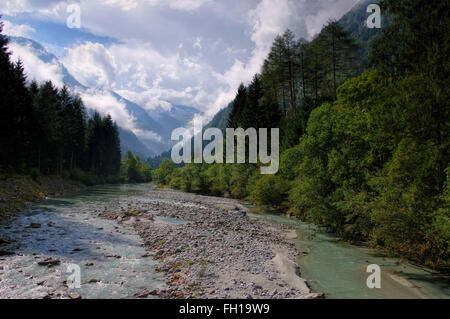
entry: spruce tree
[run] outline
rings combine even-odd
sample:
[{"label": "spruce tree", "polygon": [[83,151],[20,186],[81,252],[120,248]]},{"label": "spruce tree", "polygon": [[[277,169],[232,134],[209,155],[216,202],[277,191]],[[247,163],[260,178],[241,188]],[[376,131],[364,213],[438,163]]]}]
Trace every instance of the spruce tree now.
[{"label": "spruce tree", "polygon": [[330,84],[328,86],[332,91],[327,93],[334,101],[336,98],[336,89],[350,76],[355,75],[357,56],[359,48],[354,39],[348,31],[336,21],[330,20],[324,28],[318,38],[320,48],[325,59],[325,63],[327,68],[327,79]]},{"label": "spruce tree", "polygon": [[245,106],[247,99],[247,89],[242,82],[238,89],[238,91],[234,100],[232,104],[233,104],[232,110],[229,118],[228,127],[231,128],[238,128],[242,123],[241,124],[242,113],[245,107]]}]

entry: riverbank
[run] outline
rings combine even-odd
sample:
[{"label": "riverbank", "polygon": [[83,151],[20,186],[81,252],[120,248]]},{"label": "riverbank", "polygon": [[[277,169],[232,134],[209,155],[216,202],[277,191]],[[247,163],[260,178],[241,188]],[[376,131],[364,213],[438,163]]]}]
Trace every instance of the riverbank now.
[{"label": "riverbank", "polygon": [[[93,187],[86,190],[43,201],[15,215],[8,223],[0,224],[0,250],[0,299],[31,298],[83,298],[88,299],[159,298],[319,298],[322,294],[311,294],[309,290],[324,292],[327,298],[449,298],[449,279],[410,265],[400,260],[387,258],[370,249],[344,244],[337,238],[298,220],[279,215],[263,214],[257,216],[249,212],[235,200],[200,196],[170,191],[154,191],[151,184],[135,185],[109,185]],[[369,289],[366,284],[367,274],[366,269],[369,264],[378,264],[382,270],[382,289]],[[81,288],[70,288],[67,281],[69,277],[68,266],[80,266]]]},{"label": "riverbank", "polygon": [[230,298],[245,299],[262,298],[285,298],[292,299],[321,298],[322,294],[312,293],[308,287],[306,281],[298,276],[299,270],[296,263],[297,251],[294,244],[288,241],[285,232],[288,228],[277,229],[268,223],[249,218],[246,209],[235,200],[195,195],[167,190],[147,192],[141,196],[109,203],[99,215],[103,217],[133,228],[142,239],[143,245],[148,252],[144,257],[153,258],[161,262],[156,270],[164,274],[168,288],[163,290],[143,291],[136,297],[144,297],[155,295],[161,298],[205,298],[209,299]]},{"label": "riverbank", "polygon": [[[284,215],[258,211],[257,207],[249,204],[250,216],[267,221],[276,225],[284,225],[292,229],[290,238],[295,244],[300,253],[297,262],[302,270],[302,274],[308,281],[313,290],[324,292],[327,299],[434,299],[450,299],[450,276],[439,273],[425,267],[413,264],[404,259],[390,257],[382,251],[365,246],[352,245],[343,241],[337,236],[323,230],[318,227]],[[368,277],[367,267],[374,264],[380,266],[381,274],[381,289],[371,289],[365,284]]]},{"label": "riverbank", "polygon": [[45,176],[39,177],[35,180],[28,176],[14,176],[16,177],[7,178],[0,180],[0,223],[4,222],[33,203],[39,202],[50,196],[56,196],[71,192],[78,191],[86,188],[86,186],[81,183],[70,180],[57,176]]}]

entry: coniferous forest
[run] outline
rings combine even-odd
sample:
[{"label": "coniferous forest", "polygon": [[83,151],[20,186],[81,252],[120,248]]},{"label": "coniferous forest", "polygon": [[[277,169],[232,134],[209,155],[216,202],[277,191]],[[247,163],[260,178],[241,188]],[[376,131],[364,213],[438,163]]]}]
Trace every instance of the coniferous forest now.
[{"label": "coniferous forest", "polygon": [[[326,299],[448,299],[450,289],[450,0],[226,0],[198,1],[93,1],[5,1],[0,13],[0,299],[148,299],[158,306],[161,299],[174,299],[174,308],[163,302],[160,310],[172,317],[240,315],[278,317],[279,307],[270,300],[288,299],[281,309],[299,313],[299,300]],[[225,300],[247,300],[236,304]]]},{"label": "coniferous forest", "polygon": [[262,176],[256,164],[189,164],[179,169],[166,159],[152,175],[156,182],[189,192],[229,196],[268,206],[322,226],[348,240],[356,242],[363,241],[432,268],[446,271],[450,270],[450,168],[449,164],[450,74],[450,5],[448,1],[408,0],[382,0],[381,7],[388,23],[367,42],[357,41],[349,30],[336,21],[330,21],[312,41],[298,40],[290,30],[276,38],[260,73],[255,75],[249,86],[242,85],[238,88],[228,123],[230,128],[281,128],[281,149],[280,170],[277,175]]},{"label": "coniferous forest", "polygon": [[0,110],[1,114],[0,121],[0,172],[9,176],[16,174],[29,174],[36,178],[40,175],[58,175],[77,180],[89,185],[120,181],[120,170],[121,164],[120,141],[117,127],[110,116],[103,117],[97,113],[88,118],[82,99],[70,92],[66,87],[59,89],[53,85],[51,81],[38,85],[35,81],[28,85],[23,66],[22,61],[12,62],[8,48],[8,38],[0,33]]}]

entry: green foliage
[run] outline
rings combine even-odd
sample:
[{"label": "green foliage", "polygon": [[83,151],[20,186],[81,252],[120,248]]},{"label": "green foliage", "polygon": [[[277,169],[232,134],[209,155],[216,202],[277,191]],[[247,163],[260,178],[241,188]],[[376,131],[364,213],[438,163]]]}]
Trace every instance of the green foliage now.
[{"label": "green foliage", "polygon": [[[396,82],[386,79],[379,72],[371,72],[347,81],[338,91],[338,100],[334,105],[325,104],[312,112],[308,125],[307,134],[303,136],[297,152],[301,159],[296,171],[297,177],[289,197],[295,210],[312,221],[328,227],[348,239],[368,240],[393,252],[424,263],[435,268],[446,267],[442,256],[448,256],[448,227],[436,228],[436,217],[445,225],[447,220],[441,207],[444,173],[441,168],[449,162],[441,152],[443,146],[434,130],[429,128],[440,127],[433,116],[432,100],[428,89],[418,88],[417,77],[408,77]],[[289,153],[281,160],[286,162]]]},{"label": "green foliage", "polygon": [[[355,58],[368,48],[360,50],[348,32],[335,21],[330,21],[318,36],[310,42],[296,40],[290,30],[276,39],[260,73],[247,88],[241,85],[233,105],[230,126],[235,127],[277,127],[281,123],[282,153],[279,173],[274,176],[260,176],[257,166],[242,164],[189,165],[175,170],[171,176],[172,185],[183,190],[249,199],[258,204],[286,208],[306,219],[323,226],[352,241],[364,241],[433,268],[448,271],[450,267],[450,235],[449,100],[449,29],[448,1],[402,0],[382,0],[382,4],[387,11],[389,22],[375,41],[371,53],[372,65],[379,70],[367,71],[355,78],[364,63]],[[352,26],[351,33],[365,35],[360,39],[366,46],[378,32],[363,32],[362,22]],[[348,26],[352,18],[348,16],[343,22]],[[363,6],[356,10],[360,16]],[[273,111],[274,117],[266,116]]]},{"label": "green foliage", "polygon": [[161,164],[159,168],[152,171],[152,178],[157,184],[164,185],[169,185],[170,181],[171,175],[174,171],[175,167],[174,163],[170,160],[169,159],[165,159]]},{"label": "green foliage", "polygon": [[[86,123],[86,112],[82,101],[78,96],[74,95],[65,87],[57,89],[50,80],[39,86],[35,81],[28,85],[26,79],[22,61],[12,62],[8,50],[8,38],[0,33],[0,114],[0,150],[0,172],[10,173],[31,174],[35,179],[41,174],[68,177],[72,174],[80,180],[86,180],[87,184],[117,182],[119,178],[120,162],[120,142],[116,125],[108,115],[104,118],[97,114]],[[80,170],[86,172],[80,175]]]},{"label": "green foliage", "polygon": [[146,183],[152,181],[152,171],[150,165],[142,162],[139,156],[133,156],[132,152],[128,151],[125,156],[122,160],[121,171],[121,176],[123,180],[129,183]]},{"label": "green foliage", "polygon": [[265,205],[273,207],[277,207],[281,206],[286,197],[286,193],[290,185],[284,181],[281,177],[272,175],[265,175],[261,176],[257,175],[258,176],[254,184],[249,184],[250,192],[250,199],[257,204],[261,205]]},{"label": "green foliage", "polygon": [[249,194],[247,186],[248,181],[252,174],[255,168],[253,166],[244,164],[231,164],[229,167],[229,191],[230,195],[234,198],[246,198]]},{"label": "green foliage", "polygon": [[208,167],[205,172],[205,175],[207,179],[207,182],[210,186],[210,193],[213,195],[223,195],[229,192],[229,174],[228,172],[229,166],[217,164],[213,164]]}]

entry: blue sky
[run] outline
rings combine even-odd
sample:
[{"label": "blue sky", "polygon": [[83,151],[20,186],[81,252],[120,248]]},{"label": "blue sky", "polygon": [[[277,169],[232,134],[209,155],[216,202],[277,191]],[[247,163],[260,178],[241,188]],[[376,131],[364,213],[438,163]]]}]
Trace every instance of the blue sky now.
[{"label": "blue sky", "polygon": [[[311,39],[330,18],[339,18],[356,4],[358,0],[91,0],[69,1],[43,0],[7,0],[1,7],[6,34],[29,37],[39,42],[55,55],[78,81],[89,87],[115,91],[150,111],[156,107],[170,107],[171,103],[193,106],[204,112],[206,118],[210,118],[233,99],[236,89],[241,82],[248,83],[254,74],[259,71],[275,36],[290,27],[299,37]],[[14,46],[14,58],[22,57],[29,77],[41,79],[52,74],[49,70],[58,70],[56,66],[39,67],[27,67],[27,58],[32,63],[36,63],[28,49]],[[81,29],[69,29],[66,24],[67,16],[67,5],[77,3],[81,9]]]}]

